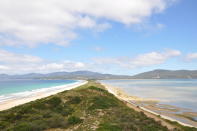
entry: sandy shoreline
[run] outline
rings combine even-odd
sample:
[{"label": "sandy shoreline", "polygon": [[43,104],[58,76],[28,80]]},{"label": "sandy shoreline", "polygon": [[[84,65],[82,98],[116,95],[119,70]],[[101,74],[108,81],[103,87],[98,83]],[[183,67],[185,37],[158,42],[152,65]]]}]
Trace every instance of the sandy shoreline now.
[{"label": "sandy shoreline", "polygon": [[[27,103],[31,101],[33,101],[37,99],[39,99],[50,96],[51,95],[58,94],[56,93],[62,92],[66,90],[68,90],[78,87],[87,83],[87,81],[81,81],[79,82],[78,82],[71,84],[59,86],[57,90],[55,90],[47,92],[41,91],[43,92],[38,92],[33,95],[26,96],[21,98],[17,98],[3,101],[4,102],[0,102],[0,111],[2,111],[16,106]],[[53,88],[52,86],[51,88]]]},{"label": "sandy shoreline", "polygon": [[[127,105],[137,111],[143,111],[147,116],[152,118],[156,120],[156,121],[160,121],[166,126],[170,129],[173,129],[170,124],[169,124],[160,118],[166,119],[171,121],[175,121],[182,125],[192,127],[197,127],[197,122],[194,122],[188,119],[189,123],[184,123],[173,118],[174,117],[173,114],[167,114],[169,113],[163,114],[161,114],[154,111],[154,108],[158,109],[156,108],[158,107],[142,106],[136,103],[139,103],[137,102],[154,103],[152,104],[157,103],[159,102],[157,100],[145,99],[134,96],[130,96],[123,91],[118,88],[119,87],[114,87],[110,85],[104,84],[102,83],[103,86],[112,94],[122,101],[126,102]],[[27,96],[22,98],[17,98],[8,100],[1,102],[0,103],[0,111],[6,110],[19,105],[27,103],[34,100],[39,99],[53,95],[63,91],[72,89],[78,87],[87,83],[87,81],[80,81],[82,82],[78,82],[71,84],[60,86],[62,87],[57,90],[49,92],[36,92],[36,94]],[[190,115],[193,115],[193,113],[190,113]],[[161,118],[157,117],[160,116]]]},{"label": "sandy shoreline", "polygon": [[[169,113],[164,114],[158,113],[153,110],[153,108],[149,107],[148,108],[144,106],[142,106],[136,103],[144,102],[147,103],[145,102],[154,103],[158,103],[158,101],[156,100],[145,99],[134,96],[130,96],[123,91],[117,87],[112,86],[107,84],[102,83],[103,87],[104,85],[105,87],[110,93],[114,94],[117,98],[130,104],[132,109],[133,107],[135,110],[139,110],[139,109],[144,112],[146,115],[150,115],[149,116],[154,118],[155,120],[156,118],[156,117],[160,116],[161,118],[176,122],[178,122],[180,124],[184,126],[193,127],[197,127],[197,122],[196,122],[190,120],[186,120],[189,122],[185,123],[184,123],[173,118],[176,115],[172,116],[174,115]],[[153,114],[151,115],[145,113],[149,113]],[[151,116],[153,115],[154,115],[155,116]],[[155,106],[154,108],[156,108]],[[165,122],[164,124],[166,124]]]}]

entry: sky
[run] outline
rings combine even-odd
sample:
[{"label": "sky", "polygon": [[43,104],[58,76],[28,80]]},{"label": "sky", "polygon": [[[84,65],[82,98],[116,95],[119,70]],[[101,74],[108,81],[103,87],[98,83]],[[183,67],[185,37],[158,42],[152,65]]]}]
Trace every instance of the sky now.
[{"label": "sky", "polygon": [[104,73],[132,75],[146,71],[157,69],[164,69],[177,70],[182,69],[193,70],[197,70],[197,0],[71,0],[19,0],[15,1],[11,0],[0,0],[0,73],[13,74],[38,73],[44,73],[64,71],[71,71],[86,70]]}]

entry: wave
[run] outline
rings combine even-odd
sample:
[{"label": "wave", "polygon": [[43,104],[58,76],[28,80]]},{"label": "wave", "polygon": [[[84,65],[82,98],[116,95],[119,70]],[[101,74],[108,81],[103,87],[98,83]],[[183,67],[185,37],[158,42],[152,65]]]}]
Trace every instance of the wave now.
[{"label": "wave", "polygon": [[41,93],[43,93],[52,94],[50,95],[57,93],[61,91],[72,89],[73,87],[74,86],[82,83],[86,81],[80,80],[75,81],[77,82],[62,85],[58,86],[52,86],[45,88],[35,89],[30,91],[26,91],[17,93],[13,93],[4,95],[0,95],[0,104],[7,101],[12,100],[23,98],[32,97],[37,95]]}]

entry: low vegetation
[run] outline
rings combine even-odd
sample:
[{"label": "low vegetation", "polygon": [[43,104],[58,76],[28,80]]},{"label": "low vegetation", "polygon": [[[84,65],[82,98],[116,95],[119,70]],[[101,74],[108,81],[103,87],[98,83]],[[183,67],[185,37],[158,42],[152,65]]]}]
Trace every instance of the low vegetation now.
[{"label": "low vegetation", "polygon": [[[66,130],[87,131],[93,130],[102,131],[163,131],[167,131],[168,129],[152,119],[145,116],[143,112],[137,112],[132,109],[127,107],[123,102],[119,100],[111,94],[106,91],[103,86],[98,83],[90,82],[85,85],[75,89],[69,91],[65,91],[56,95],[41,99],[19,106],[13,108],[5,111],[0,112],[0,131],[37,131],[48,130],[52,131],[57,129],[61,130],[68,129]],[[193,130],[192,128],[189,129]]]}]

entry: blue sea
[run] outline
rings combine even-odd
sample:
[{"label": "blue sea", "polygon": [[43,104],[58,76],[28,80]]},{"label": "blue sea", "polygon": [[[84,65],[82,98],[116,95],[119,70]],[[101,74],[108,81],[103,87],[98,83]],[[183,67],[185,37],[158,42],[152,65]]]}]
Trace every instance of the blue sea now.
[{"label": "blue sea", "polygon": [[62,90],[63,86],[64,86],[65,89],[65,85],[66,86],[78,83],[81,81],[73,80],[0,80],[0,103],[5,101],[7,100],[19,98],[23,98],[32,95],[36,95],[36,93],[47,92],[53,92],[58,90]]},{"label": "blue sea", "polygon": [[128,94],[132,96],[137,96],[142,98],[146,98],[158,100],[163,104],[166,104],[178,107],[189,109],[192,111],[197,112],[197,80],[193,79],[151,79],[141,80],[135,79],[137,80],[105,80],[100,82],[117,87],[118,87]]}]

